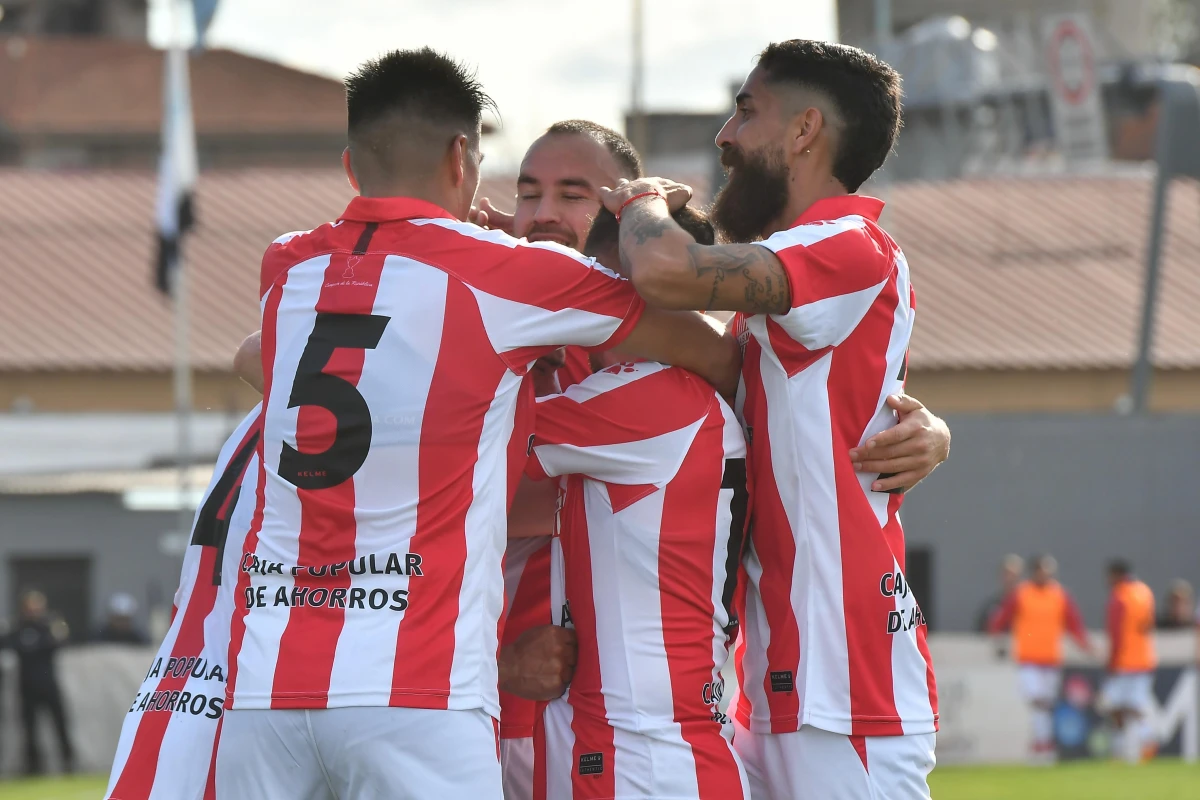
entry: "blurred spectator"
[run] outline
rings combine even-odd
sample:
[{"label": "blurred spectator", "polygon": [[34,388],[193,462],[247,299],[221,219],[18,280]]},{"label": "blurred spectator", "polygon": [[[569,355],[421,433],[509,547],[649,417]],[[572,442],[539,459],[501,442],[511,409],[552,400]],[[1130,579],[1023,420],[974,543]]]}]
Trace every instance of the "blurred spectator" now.
[{"label": "blurred spectator", "polygon": [[1182,579],[1177,579],[1171,585],[1162,614],[1158,617],[1157,628],[1167,630],[1179,630],[1191,628],[1196,621],[1194,592],[1190,583]]},{"label": "blurred spectator", "polygon": [[74,754],[68,733],[62,697],[55,669],[55,653],[67,637],[69,632],[65,623],[48,612],[46,598],[40,591],[29,591],[21,599],[20,618],[8,641],[10,647],[15,650],[18,662],[18,690],[25,747],[25,770],[27,774],[42,774],[44,767],[36,733],[36,726],[39,710],[49,711],[59,741],[64,769],[70,773],[74,767]]},{"label": "blurred spectator", "polygon": [[1138,763],[1154,752],[1156,741],[1149,714],[1153,696],[1153,676],[1157,661],[1154,640],[1155,598],[1148,586],[1134,576],[1131,565],[1122,559],[1109,563],[1108,574],[1111,592],[1108,610],[1107,628],[1110,641],[1110,653],[1107,667],[1108,675],[1101,694],[1101,708],[1108,716],[1113,728],[1112,743],[1113,754],[1131,763]]},{"label": "blurred spectator", "polygon": [[1062,643],[1064,632],[1069,632],[1083,650],[1089,654],[1093,652],[1077,606],[1071,596],[1055,579],[1058,564],[1051,555],[1042,555],[1035,560],[1031,579],[1021,583],[1011,592],[989,622],[988,631],[994,634],[1011,628],[1021,691],[1032,712],[1032,760],[1036,763],[1053,762],[1056,756],[1052,713],[1057,700],[1062,677],[1063,652]]},{"label": "blurred spectator", "polygon": [[116,593],[109,598],[108,615],[104,624],[96,634],[96,641],[100,642],[143,645],[149,643],[148,636],[136,627],[134,618],[137,611],[137,602],[133,596],[127,593]]},{"label": "blurred spectator", "polygon": [[981,632],[987,631],[989,623],[1010,593],[1016,588],[1024,574],[1025,564],[1024,560],[1020,555],[1010,554],[1003,558],[999,577],[1000,581],[1000,591],[989,598],[981,608],[977,618],[976,629]]}]

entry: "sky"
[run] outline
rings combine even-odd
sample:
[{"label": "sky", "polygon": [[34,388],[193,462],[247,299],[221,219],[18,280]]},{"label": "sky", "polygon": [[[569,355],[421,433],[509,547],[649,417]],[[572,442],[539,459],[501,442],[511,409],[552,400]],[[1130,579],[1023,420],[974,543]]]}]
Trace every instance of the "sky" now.
[{"label": "sky", "polygon": [[[500,106],[502,131],[485,142],[485,169],[513,170],[530,141],[555,120],[583,117],[620,129],[630,96],[632,0],[424,0],[221,0],[209,37],[209,46],[229,48],[339,78],[362,61],[390,49],[431,45],[477,67],[482,84]],[[731,86],[746,76],[755,54],[769,41],[793,38],[833,39],[836,34],[835,0],[645,0],[645,104],[648,110],[720,111],[731,107]],[[151,0],[150,39],[163,45],[171,28],[165,0]]]}]

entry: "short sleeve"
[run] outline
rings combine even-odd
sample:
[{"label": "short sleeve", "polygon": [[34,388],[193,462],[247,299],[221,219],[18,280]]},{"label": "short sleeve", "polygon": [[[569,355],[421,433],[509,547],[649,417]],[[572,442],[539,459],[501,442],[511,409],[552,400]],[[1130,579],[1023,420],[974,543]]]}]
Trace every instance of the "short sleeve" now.
[{"label": "short sleeve", "polygon": [[279,276],[297,262],[294,252],[287,245],[296,237],[311,233],[311,231],[295,231],[281,236],[274,240],[265,252],[260,267],[260,298],[264,297]]},{"label": "short sleeve", "polygon": [[564,345],[576,345],[589,350],[610,349],[620,344],[637,324],[645,306],[630,282],[569,248],[552,243],[532,243],[456,220],[424,220],[423,243],[439,254],[439,262],[472,290],[486,331],[497,354],[516,372],[522,375],[533,360]]},{"label": "short sleeve", "polygon": [[759,244],[775,253],[783,266],[791,291],[792,308],[788,313],[772,317],[792,338],[811,351],[838,345],[848,337],[863,319],[890,279],[897,266],[898,251],[885,234],[858,215],[836,220],[802,225],[778,232]]},{"label": "short sleeve", "polygon": [[627,485],[663,485],[675,475],[716,397],[711,387],[686,372],[658,364],[619,364],[593,375],[564,393],[537,400],[535,431],[527,472],[537,478],[577,474],[608,483]]}]

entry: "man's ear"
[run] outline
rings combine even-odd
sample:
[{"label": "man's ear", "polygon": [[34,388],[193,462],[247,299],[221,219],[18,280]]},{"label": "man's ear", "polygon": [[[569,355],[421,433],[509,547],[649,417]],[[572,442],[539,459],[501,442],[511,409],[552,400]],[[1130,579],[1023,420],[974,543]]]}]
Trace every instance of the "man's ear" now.
[{"label": "man's ear", "polygon": [[361,191],[359,184],[353,172],[350,149],[349,147],[344,149],[342,156],[342,163],[349,182],[353,189],[357,192]]},{"label": "man's ear", "polygon": [[463,134],[459,134],[454,139],[448,149],[446,156],[449,160],[450,174],[455,188],[461,188],[465,182],[465,176],[467,159],[470,158],[468,137]]},{"label": "man's ear", "polygon": [[823,113],[818,107],[810,106],[801,113],[795,115],[789,125],[789,155],[799,155],[812,148],[825,128],[825,119]]}]

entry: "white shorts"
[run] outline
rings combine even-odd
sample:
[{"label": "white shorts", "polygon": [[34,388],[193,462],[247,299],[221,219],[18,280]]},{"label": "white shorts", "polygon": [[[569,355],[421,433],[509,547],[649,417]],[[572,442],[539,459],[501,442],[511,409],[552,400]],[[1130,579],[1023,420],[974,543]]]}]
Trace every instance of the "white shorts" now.
[{"label": "white shorts", "polygon": [[504,800],[533,800],[534,792],[534,741],[532,737],[527,738],[500,738],[500,759],[502,774]]},{"label": "white shorts", "polygon": [[545,742],[537,741],[537,758],[544,758],[545,768],[537,767],[545,786],[538,795],[553,800],[698,800],[704,798],[743,800],[750,797],[746,773],[730,741],[731,727],[707,720],[683,726],[667,722],[659,733],[637,733],[609,726],[606,721],[575,716],[567,699],[561,698],[550,702],[543,713]]},{"label": "white shorts", "polygon": [[470,798],[474,800],[503,800],[495,725],[491,717],[481,710],[460,711],[378,707],[351,707],[309,710],[226,710],[215,764],[217,797],[245,800],[422,800],[433,798]]},{"label": "white shorts", "polygon": [[1131,710],[1145,714],[1150,709],[1153,697],[1153,672],[1140,672],[1138,673],[1118,673],[1110,675],[1106,680],[1102,689],[1100,700],[1100,707],[1106,711],[1119,710]]},{"label": "white shorts", "polygon": [[935,764],[935,734],[865,737],[852,737],[805,726],[796,732],[777,734],[751,733],[736,722],[734,743],[749,776],[752,800],[930,800],[927,779]]},{"label": "white shorts", "polygon": [[1039,703],[1052,704],[1057,700],[1062,680],[1062,669],[1057,666],[1047,666],[1031,664],[1019,664],[1018,669],[1018,675],[1021,692],[1028,703]]}]

